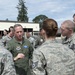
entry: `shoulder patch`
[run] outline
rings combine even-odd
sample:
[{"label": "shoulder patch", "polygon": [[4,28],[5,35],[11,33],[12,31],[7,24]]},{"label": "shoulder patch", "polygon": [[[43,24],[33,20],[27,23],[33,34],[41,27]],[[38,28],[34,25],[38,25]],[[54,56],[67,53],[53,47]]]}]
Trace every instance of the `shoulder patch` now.
[{"label": "shoulder patch", "polygon": [[29,47],[25,45],[24,48],[28,48]]},{"label": "shoulder patch", "polygon": [[38,65],[38,61],[34,62],[33,61],[32,68],[33,69]]},{"label": "shoulder patch", "polygon": [[18,46],[17,45],[16,50],[20,50],[21,48],[22,47]]}]

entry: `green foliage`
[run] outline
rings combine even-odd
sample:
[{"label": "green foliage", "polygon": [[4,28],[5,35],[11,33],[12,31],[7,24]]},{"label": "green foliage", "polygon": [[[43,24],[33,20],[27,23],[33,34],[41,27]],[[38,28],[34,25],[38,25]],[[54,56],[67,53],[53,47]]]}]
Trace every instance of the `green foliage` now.
[{"label": "green foliage", "polygon": [[39,15],[35,17],[32,21],[35,23],[39,23],[40,25],[40,29],[42,26],[42,22],[47,18],[49,18],[47,16],[43,15]]},{"label": "green foliage", "polygon": [[19,0],[19,3],[17,7],[18,11],[18,15],[17,20],[20,21],[28,22],[27,12],[27,8],[24,3],[25,3],[24,0]]},{"label": "green foliage", "polygon": [[44,20],[49,17],[46,17],[48,16],[43,15],[39,15],[35,17],[32,21],[35,23],[39,23],[39,22]]}]

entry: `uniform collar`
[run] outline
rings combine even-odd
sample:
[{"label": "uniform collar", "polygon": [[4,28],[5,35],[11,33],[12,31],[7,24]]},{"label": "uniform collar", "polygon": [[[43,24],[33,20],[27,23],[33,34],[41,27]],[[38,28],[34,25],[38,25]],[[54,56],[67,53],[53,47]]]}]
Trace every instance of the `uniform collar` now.
[{"label": "uniform collar", "polygon": [[[15,42],[21,44],[20,42],[22,41],[15,40],[17,39],[15,37],[13,38]],[[23,36],[22,43],[24,43],[25,39],[24,41],[24,37]]]},{"label": "uniform collar", "polygon": [[72,41],[73,36],[72,36],[68,38],[66,36],[63,40],[63,43],[68,43]]},{"label": "uniform collar", "polygon": [[52,39],[50,39],[46,40],[43,44],[52,43],[57,43],[59,42],[55,39],[51,40]]}]

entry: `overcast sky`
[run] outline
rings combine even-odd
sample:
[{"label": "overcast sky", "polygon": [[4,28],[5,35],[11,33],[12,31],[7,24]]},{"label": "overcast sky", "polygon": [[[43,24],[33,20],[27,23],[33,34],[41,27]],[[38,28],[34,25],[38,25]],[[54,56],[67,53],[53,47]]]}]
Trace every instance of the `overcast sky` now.
[{"label": "overcast sky", "polygon": [[[60,28],[60,25],[63,21],[69,19],[70,20],[74,19],[72,17],[75,12],[75,0],[25,0],[26,4],[25,2],[25,6],[26,6],[28,10],[27,9],[29,20],[29,22],[32,22],[32,19],[41,14],[48,16],[47,17],[55,19],[58,23],[58,24]],[[18,12],[17,8],[16,8],[18,4],[18,0],[0,0],[0,20],[6,20],[7,18],[12,21],[17,21],[17,18]]]}]

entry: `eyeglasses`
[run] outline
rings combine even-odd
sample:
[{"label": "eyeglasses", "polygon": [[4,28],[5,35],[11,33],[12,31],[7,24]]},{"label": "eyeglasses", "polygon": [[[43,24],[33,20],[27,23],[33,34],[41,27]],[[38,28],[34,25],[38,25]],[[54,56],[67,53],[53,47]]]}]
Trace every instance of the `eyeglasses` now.
[{"label": "eyeglasses", "polygon": [[67,29],[67,30],[71,30],[72,29],[67,27],[65,28],[60,27],[61,30],[64,31]]}]

